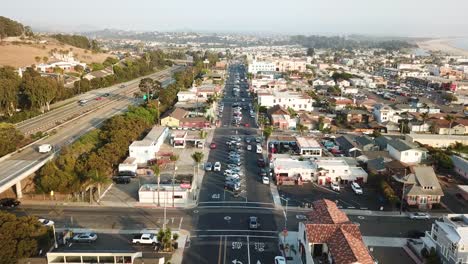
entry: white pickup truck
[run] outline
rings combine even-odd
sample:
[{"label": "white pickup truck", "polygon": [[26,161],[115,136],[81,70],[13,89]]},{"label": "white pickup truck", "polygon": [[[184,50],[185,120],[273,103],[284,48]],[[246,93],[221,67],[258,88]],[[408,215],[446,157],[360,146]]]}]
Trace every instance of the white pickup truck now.
[{"label": "white pickup truck", "polygon": [[145,233],[147,234],[141,234],[135,235],[132,241],[133,244],[141,244],[152,245],[156,245],[157,243],[157,237],[153,234]]},{"label": "white pickup truck", "polygon": [[52,146],[49,144],[43,144],[38,147],[38,152],[41,153],[47,153],[51,151],[52,150]]}]

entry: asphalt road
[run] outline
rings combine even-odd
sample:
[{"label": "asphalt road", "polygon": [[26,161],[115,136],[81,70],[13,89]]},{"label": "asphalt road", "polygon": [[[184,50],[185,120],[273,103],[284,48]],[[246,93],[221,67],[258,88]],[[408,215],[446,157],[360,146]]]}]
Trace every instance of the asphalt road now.
[{"label": "asphalt road", "polygon": [[[112,248],[130,247],[128,232],[143,229],[160,229],[164,224],[174,230],[183,229],[190,231],[190,240],[189,247],[185,248],[183,263],[225,263],[244,264],[273,263],[274,257],[280,254],[278,247],[278,233],[286,226],[289,231],[297,231],[300,220],[297,216],[308,214],[291,208],[287,212],[274,207],[269,186],[261,183],[258,176],[258,168],[256,162],[257,154],[246,150],[243,140],[242,165],[244,172],[242,179],[242,191],[240,197],[234,197],[231,192],[224,190],[224,176],[217,172],[207,172],[204,177],[200,192],[200,202],[198,207],[191,209],[168,208],[164,219],[164,209],[89,207],[80,207],[24,205],[11,211],[19,215],[31,215],[54,220],[58,229],[71,228],[84,228],[97,231],[99,236],[106,238],[107,233],[115,233],[115,239],[102,240],[92,247]],[[360,225],[363,236],[407,237],[411,232],[429,230],[433,220],[412,220],[406,217],[369,215],[363,209],[363,215],[350,215],[350,220]],[[245,112],[242,123],[249,122],[250,128],[241,127],[237,128],[231,127],[231,103],[239,99],[226,97],[222,100],[225,106],[221,126],[214,131],[214,141],[218,147],[210,152],[208,162],[221,161],[224,169],[227,156],[226,138],[233,134],[244,137],[257,135],[254,120]],[[248,220],[250,216],[256,216],[260,224],[259,229],[249,230]],[[149,256],[153,253],[151,249],[143,248],[144,255]],[[232,89],[228,81],[227,94]],[[74,245],[80,249],[81,245]]]},{"label": "asphalt road", "polygon": [[[134,98],[133,93],[138,89],[138,83],[133,83],[123,88],[118,88],[110,97],[105,97],[101,100],[94,100],[90,102],[85,106],[80,106],[76,103],[71,104],[61,107],[29,121],[23,124],[23,128],[31,129],[36,128],[40,130],[51,125],[56,125],[67,116],[68,118],[76,117],[76,119],[58,128],[54,129],[56,133],[25,149],[20,152],[16,153],[0,162],[0,193],[11,187],[17,177],[22,176],[26,173],[32,173],[39,164],[45,160],[50,158],[54,151],[58,151],[61,146],[69,144],[82,135],[93,129],[98,127],[106,120],[114,115],[124,112],[129,105],[139,103],[141,99]],[[40,144],[50,144],[55,147],[52,152],[45,154],[40,153],[36,150]],[[178,69],[178,67],[174,67],[154,75],[163,78],[172,72]],[[86,96],[91,96],[98,91],[94,91]]]}]

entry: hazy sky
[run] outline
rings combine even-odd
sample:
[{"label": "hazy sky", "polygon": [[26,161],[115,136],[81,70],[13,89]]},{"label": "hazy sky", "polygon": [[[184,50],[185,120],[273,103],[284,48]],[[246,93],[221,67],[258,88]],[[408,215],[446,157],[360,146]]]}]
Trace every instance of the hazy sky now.
[{"label": "hazy sky", "polygon": [[151,30],[168,31],[172,30],[258,32],[296,34],[363,34],[413,36],[468,36],[467,0],[305,0],[164,0],[86,0],[74,1],[52,0],[6,0],[1,3],[0,14],[39,28],[76,31],[109,28],[135,30]]}]

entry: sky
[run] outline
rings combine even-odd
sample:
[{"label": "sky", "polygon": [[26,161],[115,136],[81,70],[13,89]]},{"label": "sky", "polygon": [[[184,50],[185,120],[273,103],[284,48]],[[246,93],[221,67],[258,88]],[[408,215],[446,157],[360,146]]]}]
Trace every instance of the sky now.
[{"label": "sky", "polygon": [[216,32],[238,32],[261,33],[342,35],[357,34],[384,36],[435,37],[468,36],[468,20],[465,15],[468,8],[468,0],[296,0],[153,0],[86,0],[74,1],[52,0],[18,0],[12,1],[6,0],[1,2],[0,15],[14,19],[38,29],[65,31],[88,31],[108,28],[143,31],[193,31]]}]

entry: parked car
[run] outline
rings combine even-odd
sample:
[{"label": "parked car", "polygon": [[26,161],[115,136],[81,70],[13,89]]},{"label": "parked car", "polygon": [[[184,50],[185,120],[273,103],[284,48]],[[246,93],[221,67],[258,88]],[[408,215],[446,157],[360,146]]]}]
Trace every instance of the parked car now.
[{"label": "parked car", "polygon": [[286,264],[286,261],[284,257],[282,256],[276,256],[274,260],[276,262],[273,264]]},{"label": "parked car", "polygon": [[210,149],[216,149],[217,146],[216,143],[211,143],[210,145]]},{"label": "parked car", "polygon": [[221,164],[218,160],[218,162],[215,162],[213,169],[213,171],[221,171]]},{"label": "parked car", "polygon": [[41,218],[37,220],[39,221],[39,222],[45,226],[52,226],[54,225],[54,221],[46,219]]},{"label": "parked car", "polygon": [[260,225],[258,221],[257,217],[253,216],[250,216],[249,219],[249,229],[258,229]]},{"label": "parked car", "polygon": [[271,184],[270,183],[269,177],[265,176],[263,177],[262,178],[262,183],[267,185]]},{"label": "parked car", "polygon": [[409,216],[410,219],[424,220],[428,220],[430,219],[430,215],[427,213],[420,212],[416,212],[414,213],[410,213]]},{"label": "parked car", "polygon": [[226,182],[224,186],[225,189],[233,191],[237,191],[240,190],[240,183],[228,182]]},{"label": "parked car", "polygon": [[112,180],[117,184],[127,184],[131,182],[131,176],[115,176],[111,178],[113,179]]},{"label": "parked car", "polygon": [[354,193],[359,195],[363,194],[363,191],[359,184],[355,182],[352,182],[351,185],[351,187],[354,192]]},{"label": "parked car", "polygon": [[227,165],[226,165],[228,169],[240,168],[239,169],[241,168],[237,165],[235,164],[229,164]]},{"label": "parked car", "polygon": [[258,166],[263,168],[264,166],[265,168],[265,160],[263,158],[259,158],[257,161],[257,164]]},{"label": "parked car", "polygon": [[250,151],[252,150],[252,146],[251,145],[247,145],[247,150]]},{"label": "parked car", "polygon": [[0,207],[16,207],[20,205],[21,203],[21,202],[13,198],[2,198],[4,199],[0,199]]},{"label": "parked car", "polygon": [[141,244],[152,245],[156,245],[157,243],[157,238],[154,234],[146,233],[145,234],[141,234],[135,235],[131,242],[134,244]]},{"label": "parked car", "polygon": [[80,243],[89,243],[93,242],[97,240],[97,234],[93,233],[82,233],[80,234],[76,234],[73,238],[72,240],[75,242]]},{"label": "parked car", "polygon": [[205,165],[205,171],[211,171],[213,168],[213,166],[211,162],[207,162]]},{"label": "parked car", "polygon": [[340,192],[340,185],[338,183],[332,182],[330,185],[331,189],[334,191]]}]

